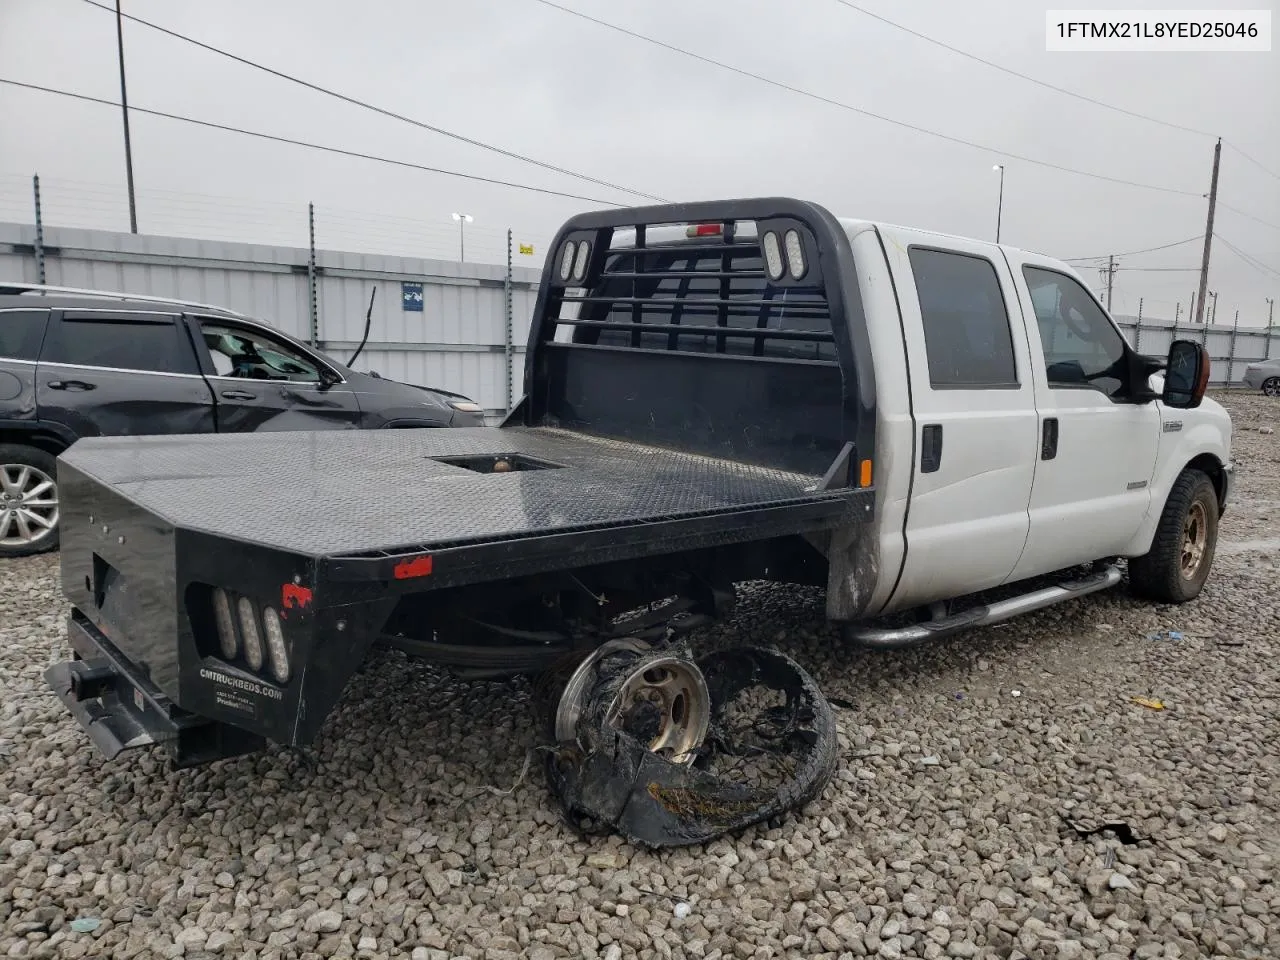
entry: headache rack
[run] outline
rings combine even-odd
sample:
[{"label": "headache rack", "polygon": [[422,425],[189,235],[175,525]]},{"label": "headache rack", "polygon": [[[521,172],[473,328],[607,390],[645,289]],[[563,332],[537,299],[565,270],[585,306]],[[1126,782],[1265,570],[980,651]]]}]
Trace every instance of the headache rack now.
[{"label": "headache rack", "polygon": [[[778,252],[783,275],[791,283],[769,282],[761,246],[763,233],[754,222],[726,221],[711,224],[675,225],[691,239],[663,240],[663,226],[650,232],[643,224],[620,236],[615,232],[593,287],[566,289],[556,321],[561,331],[568,327],[572,337],[560,333],[557,339],[599,345],[764,357],[837,364],[831,317],[818,266],[801,259],[796,281]],[[657,233],[657,243],[646,245],[650,233]]]},{"label": "headache rack", "polygon": [[525,399],[506,423],[565,428],[823,476],[850,443],[870,457],[874,427],[874,377],[851,248],[840,224],[822,207],[796,200],[772,198],[623,209],[577,216],[563,227],[549,253],[533,318],[525,374]]}]

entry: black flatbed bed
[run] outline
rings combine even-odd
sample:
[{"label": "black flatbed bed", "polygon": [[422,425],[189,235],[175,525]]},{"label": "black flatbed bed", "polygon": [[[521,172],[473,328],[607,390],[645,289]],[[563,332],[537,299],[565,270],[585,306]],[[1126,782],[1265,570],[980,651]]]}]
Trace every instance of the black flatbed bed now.
[{"label": "black flatbed bed", "polygon": [[[388,556],[584,531],[660,526],[665,522],[753,513],[764,508],[800,507],[808,524],[825,518],[833,525],[871,492],[847,488],[823,489],[821,477],[544,427],[476,428],[86,438],[62,456],[64,463],[174,527],[294,553],[328,558]],[[492,458],[500,454],[542,462],[546,467],[484,474],[437,458]],[[750,539],[748,530],[729,539]]]}]

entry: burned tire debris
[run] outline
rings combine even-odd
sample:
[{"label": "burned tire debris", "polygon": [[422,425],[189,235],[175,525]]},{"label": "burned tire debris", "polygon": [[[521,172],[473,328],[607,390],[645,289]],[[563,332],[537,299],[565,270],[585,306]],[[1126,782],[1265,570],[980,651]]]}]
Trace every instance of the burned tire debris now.
[{"label": "burned tire debris", "polygon": [[[549,782],[571,823],[608,825],[635,843],[651,848],[692,845],[778,817],[816,798],[834,774],[838,755],[834,712],[812,678],[794,660],[776,651],[751,647],[720,651],[696,660],[686,647],[657,653],[633,648],[618,650],[586,665],[595,674],[569,738],[561,740],[547,764]],[[655,748],[662,736],[662,718],[655,716],[652,701],[638,693],[618,710],[618,695],[638,670],[648,677],[672,660],[692,666],[704,681],[701,694],[709,698],[711,717],[692,748],[674,755]],[[744,703],[752,694],[774,693],[776,702]],[[691,709],[683,693],[674,708]]]}]

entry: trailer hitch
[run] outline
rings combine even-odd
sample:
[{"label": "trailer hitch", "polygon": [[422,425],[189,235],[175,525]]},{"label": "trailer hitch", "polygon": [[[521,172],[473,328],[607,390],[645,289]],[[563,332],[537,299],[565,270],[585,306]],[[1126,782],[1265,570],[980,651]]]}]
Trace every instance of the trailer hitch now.
[{"label": "trailer hitch", "polygon": [[758,648],[734,648],[695,659],[685,642],[654,646],[634,637],[605,643],[576,669],[554,713],[557,745],[548,758],[548,780],[570,823],[581,832],[616,830],[632,842],[652,848],[697,844],[780,816],[816,798],[833,776],[838,758],[834,713],[814,681],[796,662],[776,651]]}]

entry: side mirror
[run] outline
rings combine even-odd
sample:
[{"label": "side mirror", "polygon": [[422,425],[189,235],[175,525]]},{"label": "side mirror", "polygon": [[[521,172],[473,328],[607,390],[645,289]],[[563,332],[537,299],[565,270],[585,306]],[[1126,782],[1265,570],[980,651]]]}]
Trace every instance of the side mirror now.
[{"label": "side mirror", "polygon": [[1162,401],[1168,407],[1180,409],[1190,409],[1200,406],[1208,385],[1211,362],[1207,349],[1199,343],[1189,340],[1175,340],[1170,347],[1165,374]]},{"label": "side mirror", "polygon": [[319,375],[319,390],[327,390],[341,381],[339,377],[326,367],[322,366],[318,369]]}]

